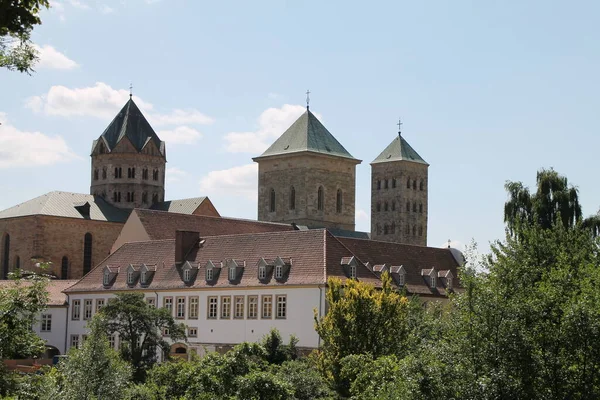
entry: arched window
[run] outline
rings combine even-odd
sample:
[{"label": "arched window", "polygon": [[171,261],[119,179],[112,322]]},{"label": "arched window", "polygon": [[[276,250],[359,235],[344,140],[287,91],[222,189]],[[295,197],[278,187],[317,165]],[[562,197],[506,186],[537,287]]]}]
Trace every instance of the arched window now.
[{"label": "arched window", "polygon": [[423,205],[421,202],[419,205],[419,213],[422,213],[423,211]]},{"label": "arched window", "polygon": [[416,226],[415,224],[412,228],[412,232],[413,236],[416,236]]},{"label": "arched window", "polygon": [[384,202],[384,211],[388,211],[388,202],[386,202],[388,201]]},{"label": "arched window", "polygon": [[405,234],[408,235],[410,234],[410,228],[409,224],[407,224],[405,230]]},{"label": "arched window", "polygon": [[382,211],[381,210],[381,204],[379,201],[376,206],[377,213],[378,212]]},{"label": "arched window", "polygon": [[392,180],[392,188],[396,188],[396,180],[394,177]]},{"label": "arched window", "polygon": [[410,188],[410,182],[411,182],[410,178],[407,179],[407,184],[406,186],[409,190]]},{"label": "arched window", "polygon": [[395,223],[393,222],[390,227],[390,232],[391,234],[395,234]]},{"label": "arched window", "polygon": [[114,172],[114,178],[118,178],[118,167],[115,167]]},{"label": "arched window", "polygon": [[417,212],[417,205],[415,201],[413,204],[413,212]]},{"label": "arched window", "polygon": [[158,203],[158,194],[156,193],[154,193],[152,197],[152,201],[153,205],[154,203]]},{"label": "arched window", "polygon": [[422,180],[421,179],[420,184],[419,186],[421,191],[425,190],[424,189],[424,181]]},{"label": "arched window", "polygon": [[416,180],[413,180],[413,190],[416,190],[417,188],[417,184]]},{"label": "arched window", "polygon": [[2,262],[1,266],[2,268],[2,279],[7,279],[8,275],[9,265],[9,260],[10,240],[10,236],[7,232],[4,237],[3,245]]},{"label": "arched window", "polygon": [[148,199],[148,194],[147,192],[143,192],[142,195],[142,203],[146,204]]},{"label": "arched window", "polygon": [[92,263],[92,234],[88,232],[85,234],[84,238],[83,261],[83,271],[84,275],[88,273],[91,269]]},{"label": "arched window", "polygon": [[296,198],[295,200],[296,195],[294,186],[292,186],[290,190],[290,202],[289,206],[290,210],[295,210],[295,206]]},{"label": "arched window", "polygon": [[15,261],[15,270],[16,270],[20,269],[20,257],[18,256],[16,256]]},{"label": "arched window", "polygon": [[324,191],[322,186],[321,185],[318,189],[318,191],[317,206],[318,210],[322,211],[324,206],[324,195],[323,191]]},{"label": "arched window", "polygon": [[156,168],[153,172],[153,179],[154,181],[158,181],[158,179],[159,173],[157,169]]},{"label": "arched window", "polygon": [[387,189],[390,187],[387,185],[389,185],[388,181],[389,183],[388,179],[385,179],[384,182],[384,188]]},{"label": "arched window", "polygon": [[342,211],[342,190],[340,189],[337,190],[336,203],[336,209],[337,213],[341,213]]},{"label": "arched window", "polygon": [[128,168],[128,178],[132,178],[132,169],[130,168]]},{"label": "arched window", "polygon": [[107,177],[107,170],[105,166],[102,171],[102,178],[104,181]]},{"label": "arched window", "polygon": [[117,202],[117,192],[114,192],[113,195],[113,202]]},{"label": "arched window", "polygon": [[395,206],[396,208],[395,203],[395,201],[392,201],[391,206],[391,210],[394,211],[395,211]]},{"label": "arched window", "polygon": [[94,180],[98,180],[99,178],[99,173],[98,169],[95,169],[94,172]]},{"label": "arched window", "polygon": [[131,167],[131,178],[135,178],[136,173],[135,168],[134,166],[132,169]]},{"label": "arched window", "polygon": [[423,235],[423,227],[421,226],[419,226],[418,233],[420,237]]},{"label": "arched window", "polygon": [[384,224],[384,235],[387,235],[388,233],[388,225],[386,224]]},{"label": "arched window", "polygon": [[380,190],[381,188],[381,180],[377,180],[377,190]]},{"label": "arched window", "polygon": [[272,188],[270,192],[270,197],[269,208],[270,212],[275,212],[276,208],[276,199],[275,190]]},{"label": "arched window", "polygon": [[406,205],[406,211],[409,212],[410,210],[410,202],[407,202]]},{"label": "arched window", "polygon": [[148,169],[146,168],[145,167],[142,171],[142,178],[143,180],[147,180],[148,178]]},{"label": "arched window", "polygon": [[68,279],[68,275],[69,261],[67,256],[63,256],[62,258],[61,265],[61,279]]}]

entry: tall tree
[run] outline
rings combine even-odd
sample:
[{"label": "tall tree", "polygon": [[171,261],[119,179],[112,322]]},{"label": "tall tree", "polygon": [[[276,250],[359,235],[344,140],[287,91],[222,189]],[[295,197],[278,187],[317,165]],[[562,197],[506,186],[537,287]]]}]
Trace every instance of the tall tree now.
[{"label": "tall tree", "polygon": [[48,0],[0,0],[0,67],[21,72],[29,73],[33,71],[33,66],[37,58],[37,53],[30,39],[32,30],[35,25],[41,24],[41,20],[39,16],[40,11],[44,8],[49,8],[50,4]]},{"label": "tall tree", "polygon": [[143,380],[146,370],[156,362],[157,349],[161,349],[164,355],[168,354],[171,345],[164,339],[162,334],[165,329],[169,331],[169,338],[174,341],[186,339],[185,325],[176,323],[171,313],[166,308],[155,308],[146,302],[142,293],[119,293],[101,310],[101,314],[106,320],[106,328],[109,335],[118,333],[121,346],[121,353],[124,359],[132,364],[134,368],[134,376],[136,380]]},{"label": "tall tree", "polygon": [[596,236],[600,231],[600,217],[596,215],[586,219],[582,219],[582,209],[579,201],[577,188],[569,184],[568,179],[552,169],[541,169],[537,174],[536,180],[537,190],[533,195],[529,189],[520,182],[507,181],[505,185],[509,198],[504,207],[504,220],[511,235],[518,237],[521,230],[532,224],[536,224],[545,229],[550,229],[554,223],[559,222],[566,228],[575,228],[580,222],[582,227],[590,229]]}]

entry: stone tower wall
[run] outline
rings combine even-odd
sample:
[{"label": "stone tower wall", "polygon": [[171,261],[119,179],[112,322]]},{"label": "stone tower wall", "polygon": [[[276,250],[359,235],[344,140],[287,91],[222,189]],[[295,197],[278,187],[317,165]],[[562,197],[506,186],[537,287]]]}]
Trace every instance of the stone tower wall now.
[{"label": "stone tower wall", "polygon": [[[427,246],[428,199],[428,165],[406,161],[393,161],[372,164],[371,185],[371,238],[377,240]],[[411,182],[408,188],[407,181]]]},{"label": "stone tower wall", "polygon": [[[139,208],[149,208],[153,203],[153,199],[156,194],[157,202],[164,202],[165,192],[165,177],[166,159],[161,155],[153,155],[148,152],[139,153],[131,146],[130,152],[125,146],[119,146],[113,152],[101,154],[97,153],[92,155],[91,181],[90,194],[102,196],[111,204],[117,207],[126,209]],[[129,168],[135,168],[135,177],[128,177]],[[115,177],[115,168],[121,168],[121,177]],[[158,179],[154,180],[153,171],[158,170]],[[128,200],[128,194],[133,193],[133,201]],[[144,169],[148,170],[147,180],[143,174]],[[115,202],[115,192],[118,196]],[[120,201],[117,200],[120,192]],[[147,197],[144,199],[144,192]]]},{"label": "stone tower wall", "polygon": [[[307,153],[302,153],[298,155],[287,155],[283,157],[275,157],[258,160],[259,168],[258,197],[258,221],[293,223],[315,227],[339,228],[353,231],[355,227],[355,172],[357,161],[336,157],[324,156]],[[318,192],[321,185],[323,189],[323,205],[322,210],[318,210]],[[337,192],[339,188],[342,192],[342,206],[339,213],[337,207]],[[271,189],[275,190],[275,211],[271,212]],[[295,188],[295,208],[291,207],[291,187]]]}]

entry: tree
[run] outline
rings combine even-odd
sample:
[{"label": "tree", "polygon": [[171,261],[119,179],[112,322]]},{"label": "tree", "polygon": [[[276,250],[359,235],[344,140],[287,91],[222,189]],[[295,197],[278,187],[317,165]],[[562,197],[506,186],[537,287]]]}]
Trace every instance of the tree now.
[{"label": "tree", "polygon": [[518,237],[520,230],[529,225],[536,224],[545,229],[549,229],[559,220],[565,228],[574,228],[578,222],[582,222],[581,227],[592,230],[597,236],[600,232],[600,216],[596,215],[582,221],[582,211],[578,196],[578,189],[568,184],[568,179],[552,169],[541,169],[537,174],[537,191],[532,195],[527,187],[520,182],[506,182],[505,187],[510,199],[505,203],[504,212],[504,220],[511,235]]},{"label": "tree", "polygon": [[165,356],[169,354],[170,344],[161,335],[166,328],[169,332],[169,336],[172,341],[182,340],[186,338],[184,325],[175,322],[168,309],[152,307],[146,302],[142,293],[118,293],[115,298],[109,300],[108,304],[101,309],[101,314],[106,320],[106,330],[109,335],[118,333],[121,345],[120,349],[123,359],[131,363],[134,369],[134,376],[137,381],[143,380],[146,370],[156,362],[157,349],[161,349]]},{"label": "tree", "polygon": [[90,323],[90,334],[80,349],[73,348],[68,352],[68,357],[59,363],[58,370],[61,375],[58,399],[63,400],[94,399],[118,399],[123,398],[125,392],[129,385],[131,376],[131,366],[123,360],[115,350],[110,347],[106,332],[105,322],[100,318],[95,317]]},{"label": "tree", "polygon": [[38,13],[44,8],[49,8],[50,5],[48,0],[2,0],[0,3],[0,67],[21,72],[29,73],[33,71],[32,67],[37,59],[37,52],[30,39],[31,33],[35,25],[42,24]]},{"label": "tree", "polygon": [[404,353],[408,332],[408,321],[407,316],[409,299],[394,291],[390,275],[385,272],[382,276],[382,290],[356,280],[347,280],[343,285],[340,279],[329,279],[326,297],[329,307],[328,313],[319,320],[315,310],[315,329],[323,341],[318,353],[319,367],[341,394],[348,395],[349,386],[340,379],[340,361],[343,357],[354,354],[368,354],[374,358],[385,355],[395,354],[400,355]]}]

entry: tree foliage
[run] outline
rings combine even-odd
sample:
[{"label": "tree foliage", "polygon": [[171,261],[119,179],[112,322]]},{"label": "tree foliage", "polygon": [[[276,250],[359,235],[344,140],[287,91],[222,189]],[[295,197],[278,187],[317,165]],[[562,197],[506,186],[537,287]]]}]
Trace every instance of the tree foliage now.
[{"label": "tree foliage", "polygon": [[160,348],[166,357],[169,353],[170,345],[162,335],[164,329],[169,329],[169,336],[172,341],[184,340],[186,338],[184,325],[176,323],[171,313],[166,308],[156,308],[146,303],[143,293],[118,293],[115,298],[110,299],[107,305],[101,309],[101,314],[106,321],[105,325],[107,333],[111,335],[117,333],[121,344],[120,350],[122,357],[133,365],[135,380],[142,380],[146,370],[156,362],[157,356],[156,349]]},{"label": "tree foliage", "polygon": [[33,66],[37,58],[37,52],[30,39],[34,26],[41,24],[41,20],[39,16],[40,11],[45,8],[49,8],[50,4],[48,0],[2,0],[0,3],[0,66],[12,70],[29,73],[33,71]]}]

